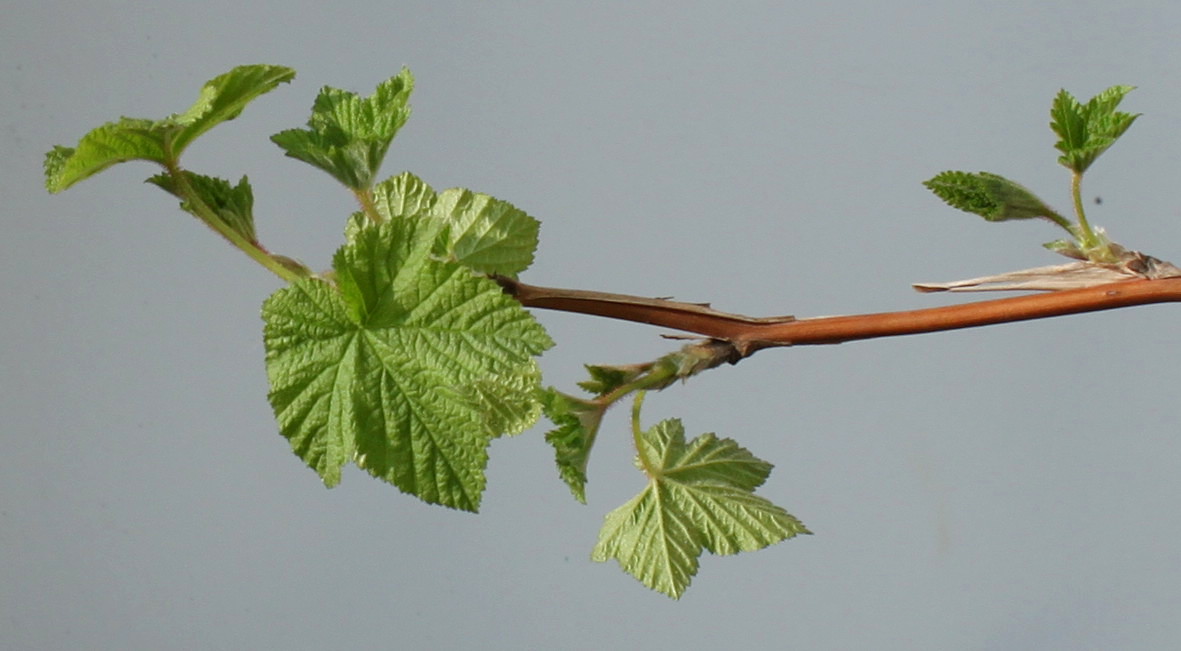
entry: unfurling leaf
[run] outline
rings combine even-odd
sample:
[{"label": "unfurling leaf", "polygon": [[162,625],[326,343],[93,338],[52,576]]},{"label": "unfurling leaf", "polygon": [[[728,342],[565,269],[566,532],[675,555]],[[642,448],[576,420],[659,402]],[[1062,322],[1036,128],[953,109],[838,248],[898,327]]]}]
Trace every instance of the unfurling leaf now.
[{"label": "unfurling leaf", "polygon": [[798,519],[752,492],[768,478],[772,467],[729,439],[719,439],[713,434],[704,434],[686,443],[681,421],[671,418],[642,433],[638,462],[649,478],[648,486],[632,500],[607,515],[592,557],[597,562],[615,558],[623,569],[649,587],[678,600],[698,570],[698,559],[703,549],[720,556],[756,550],[798,535],[810,533]]},{"label": "unfurling leaf", "polygon": [[178,160],[182,152],[194,139],[220,123],[237,117],[248,103],[257,97],[294,78],[295,71],[287,67],[266,65],[248,65],[239,67],[206,82],[196,103],[186,111],[160,120],[125,118],[99,127],[84,135],[75,148],[57,146],[47,154],[45,162],[46,186],[50,192],[56,193],[115,164],[135,160],[146,160],[163,165]]},{"label": "unfurling leaf", "polygon": [[263,308],[271,402],[282,431],[296,453],[331,486],[339,482],[342,465],[348,461],[428,502],[474,511],[479,507],[489,442],[496,434],[517,432],[532,424],[538,414],[539,373],[534,357],[553,344],[539,324],[493,281],[473,275],[467,267],[433,257],[441,226],[433,221],[404,219],[361,230],[335,255],[334,270],[339,289],[320,279],[303,279],[269,297]]},{"label": "unfurling leaf", "polygon": [[607,405],[574,397],[551,388],[544,391],[542,400],[543,412],[557,427],[546,434],[546,441],[555,449],[555,459],[560,478],[567,484],[573,495],[579,502],[586,503],[587,464]]},{"label": "unfurling leaf", "polygon": [[[243,176],[236,186],[220,178],[210,177],[183,171],[184,179],[195,196],[213,211],[217,219],[248,241],[256,242],[252,211],[253,207],[253,195],[247,177]],[[203,219],[205,218],[188,200],[185,191],[178,187],[176,177],[165,174],[157,174],[147,181],[182,199],[181,208]]]},{"label": "unfurling leaf", "polygon": [[1060,223],[1067,221],[1030,191],[1020,185],[1001,176],[985,172],[973,173],[958,171],[944,171],[923,184],[952,207],[981,216],[990,221],[1003,221],[1015,219],[1044,218]]},{"label": "unfurling leaf", "polygon": [[1110,87],[1083,104],[1079,102],[1067,91],[1061,90],[1055,98],[1051,110],[1051,127],[1060,139],[1055,146],[1063,154],[1059,158],[1059,162],[1076,173],[1081,174],[1128,129],[1139,115],[1115,111],[1121,101],[1135,87],[1118,85]]},{"label": "unfurling leaf", "polygon": [[633,364],[631,365],[584,365],[592,379],[578,382],[578,386],[591,393],[601,397],[635,380],[650,369],[651,364]]},{"label": "unfurling leaf", "polygon": [[413,86],[413,77],[406,68],[397,75],[379,84],[374,94],[364,99],[351,92],[325,86],[315,100],[307,129],[290,129],[274,135],[270,139],[285,151],[287,155],[312,165],[328,173],[347,187],[358,191],[370,188],[392,140],[409,117],[410,109],[408,102]]}]

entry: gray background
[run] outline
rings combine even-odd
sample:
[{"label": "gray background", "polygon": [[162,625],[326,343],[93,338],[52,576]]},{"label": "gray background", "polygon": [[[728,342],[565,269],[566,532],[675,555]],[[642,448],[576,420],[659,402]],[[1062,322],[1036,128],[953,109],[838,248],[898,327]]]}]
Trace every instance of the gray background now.
[{"label": "gray background", "polygon": [[[621,410],[610,417],[591,465],[590,506],[576,505],[558,479],[541,428],[493,445],[485,505],[479,517],[427,506],[351,468],[331,492],[287,448],[267,407],[258,304],[281,283],[175,208],[175,200],[139,182],[154,171],[145,164],[123,165],[52,198],[42,190],[42,153],[120,115],[159,117],[188,107],[204,81],[240,63],[289,64],[299,76],[201,140],[185,157],[190,169],[230,178],[251,175],[260,237],[273,249],[326,267],[353,201],[325,175],[281,155],[266,136],[303,123],[320,85],[366,92],[406,64],[418,77],[413,116],[391,150],[384,173],[413,170],[438,189],[461,185],[511,201],[544,221],[539,256],[525,281],[712,302],[725,311],[809,316],[915,308],[963,300],[914,294],[911,281],[948,280],[1058,262],[1038,244],[1057,235],[1044,223],[992,225],[945,207],[919,184],[942,169],[990,170],[1017,179],[1066,211],[1068,175],[1055,161],[1047,109],[1060,86],[1085,98],[1114,83],[1138,85],[1125,107],[1145,115],[1087,176],[1091,218],[1128,246],[1181,262],[1176,154],[1181,144],[1181,4],[1160,2],[626,3],[10,3],[0,24],[0,198],[0,297],[0,647],[157,649],[488,648],[1156,649],[1173,646],[1181,633],[1181,538],[1175,306],[1162,306],[902,339],[767,352],[649,398],[645,419],[682,416],[689,431],[730,435],[777,467],[761,493],[792,511],[817,533],[755,554],[703,558],[701,573],[679,604],[647,590],[615,567],[587,559],[603,515],[639,490]],[[559,344],[542,359],[548,382],[571,388],[585,362],[642,362],[672,348],[658,329],[557,313],[538,314]]]}]

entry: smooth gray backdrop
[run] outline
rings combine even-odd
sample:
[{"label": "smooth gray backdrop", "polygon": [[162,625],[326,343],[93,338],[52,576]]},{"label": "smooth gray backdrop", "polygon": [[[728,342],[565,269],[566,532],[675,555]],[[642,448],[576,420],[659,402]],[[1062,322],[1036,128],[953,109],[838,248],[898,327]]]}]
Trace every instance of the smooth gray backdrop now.
[{"label": "smooth gray backdrop", "polygon": [[[681,603],[651,592],[611,565],[588,561],[602,517],[644,485],[632,464],[623,409],[608,419],[590,469],[589,506],[575,504],[557,478],[542,427],[493,445],[483,512],[477,516],[427,506],[352,468],[331,492],[288,449],[267,406],[259,303],[282,283],[179,211],[173,199],[140,181],[155,171],[145,164],[122,165],[55,197],[43,192],[42,153],[120,115],[158,117],[188,108],[204,81],[243,62],[292,65],[299,75],[199,141],[185,159],[190,169],[254,183],[259,234],[269,247],[325,268],[353,203],[328,177],[283,155],[266,137],[304,122],[318,88],[327,84],[365,93],[406,65],[417,76],[413,116],[393,145],[384,173],[412,170],[438,189],[459,185],[509,200],[543,221],[541,250],[525,281],[709,302],[732,312],[809,316],[917,308],[967,299],[914,294],[910,282],[947,280],[1059,262],[1038,245],[1058,235],[1045,223],[991,224],[945,207],[919,184],[942,169],[990,170],[1020,181],[1066,211],[1069,177],[1056,162],[1047,108],[1061,86],[1085,98],[1113,84],[1137,84],[1125,107],[1145,115],[1094,167],[1085,187],[1093,220],[1126,245],[1181,263],[1177,152],[1181,149],[1181,5],[1171,1],[670,3],[207,2],[9,2],[0,25],[0,297],[0,647],[8,649],[586,649],[779,648],[852,649],[1165,649],[1181,638],[1181,518],[1178,308],[1162,306],[918,337],[766,352],[650,398],[645,419],[681,416],[690,434],[716,430],[777,465],[762,493],[803,519],[817,534],[739,557],[703,557],[701,571]],[[586,362],[642,362],[674,347],[657,328],[540,312],[559,345],[542,359],[548,382],[571,389]]]}]

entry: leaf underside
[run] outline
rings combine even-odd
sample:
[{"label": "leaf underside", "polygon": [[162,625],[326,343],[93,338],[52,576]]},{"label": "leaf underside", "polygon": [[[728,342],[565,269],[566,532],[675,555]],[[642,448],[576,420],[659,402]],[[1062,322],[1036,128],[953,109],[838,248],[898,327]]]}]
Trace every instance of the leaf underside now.
[{"label": "leaf underside", "polygon": [[768,476],[772,467],[729,439],[719,439],[713,434],[704,434],[686,443],[680,420],[669,419],[644,432],[640,463],[650,478],[647,486],[639,495],[607,515],[591,558],[599,562],[615,558],[623,569],[650,588],[678,600],[698,570],[698,558],[704,549],[718,556],[756,550],[798,535],[810,533],[798,519],[753,492]]}]

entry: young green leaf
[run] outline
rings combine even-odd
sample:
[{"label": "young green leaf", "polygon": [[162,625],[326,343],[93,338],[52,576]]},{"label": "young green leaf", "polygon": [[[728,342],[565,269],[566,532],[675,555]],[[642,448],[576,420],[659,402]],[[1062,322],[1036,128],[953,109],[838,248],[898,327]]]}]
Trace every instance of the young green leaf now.
[{"label": "young green leaf", "polygon": [[1046,218],[1069,230],[1069,221],[1057,213],[1031,192],[1022,186],[1001,176],[985,172],[973,173],[958,171],[945,171],[924,182],[925,186],[951,206],[960,210],[979,215],[990,221],[1003,221],[1015,219]]},{"label": "young green leaf", "polygon": [[1051,127],[1060,139],[1055,146],[1062,154],[1058,162],[1080,175],[1128,129],[1139,115],[1115,111],[1122,100],[1135,87],[1118,85],[1110,87],[1083,104],[1065,90],[1060,91],[1053,102],[1051,110]]},{"label": "young green leaf", "polygon": [[514,277],[531,264],[538,241],[539,224],[536,220],[507,202],[460,188],[450,188],[440,194],[432,212],[452,224],[452,256],[462,264],[480,272]]},{"label": "young green leaf", "polygon": [[158,120],[125,118],[99,127],[84,135],[75,148],[57,146],[47,154],[45,162],[46,186],[50,192],[56,193],[115,164],[133,160],[144,160],[164,165],[177,161],[184,150],[195,138],[222,122],[235,118],[251,100],[294,78],[295,71],[286,67],[266,65],[250,65],[238,67],[207,82],[196,103],[187,111]]},{"label": "young green leaf", "polygon": [[584,365],[592,379],[578,382],[578,386],[595,395],[602,396],[623,386],[635,380],[651,367],[645,364],[622,365]]},{"label": "young green leaf", "polygon": [[801,522],[776,505],[752,493],[768,476],[772,467],[729,439],[719,439],[713,434],[703,434],[686,444],[683,425],[676,418],[663,421],[644,433],[638,462],[650,479],[647,487],[632,500],[607,515],[592,557],[597,562],[615,558],[623,569],[649,587],[678,600],[698,570],[698,559],[703,549],[720,556],[760,549],[797,535],[810,533]]},{"label": "young green leaf", "polygon": [[585,486],[587,482],[587,464],[607,405],[581,399],[550,388],[543,392],[542,403],[544,413],[557,427],[546,434],[545,439],[555,449],[555,459],[560,478],[567,484],[573,495],[579,502],[586,503]]},{"label": "young green leaf", "polygon": [[341,466],[348,461],[428,502],[473,511],[478,508],[483,487],[488,444],[495,434],[524,429],[538,416],[539,373],[534,357],[553,344],[539,324],[493,281],[475,276],[460,264],[435,259],[431,254],[441,234],[438,222],[404,219],[361,230],[335,255],[334,268],[339,290],[320,279],[302,280],[273,294],[263,306],[271,405],[292,449],[331,486],[339,482]]},{"label": "young green leaf", "polygon": [[373,190],[374,203],[380,215],[385,219],[426,217],[432,215],[432,211],[437,199],[437,195],[430,185],[417,176],[408,171],[379,183]]},{"label": "young green leaf", "polygon": [[285,151],[288,156],[303,161],[328,173],[346,186],[356,191],[366,190],[371,186],[391,142],[410,115],[408,100],[413,88],[413,76],[404,68],[398,75],[379,84],[374,94],[364,100],[354,93],[329,87],[323,88],[314,103],[307,129],[286,130],[272,136],[271,140]]},{"label": "young green leaf", "polygon": [[263,65],[247,65],[238,67],[206,83],[196,103],[184,113],[165,119],[162,123],[170,123],[177,128],[171,135],[171,151],[173,156],[179,158],[181,152],[195,139],[218,124],[236,118],[250,101],[274,89],[280,83],[290,82],[295,76],[295,70],[283,66]]},{"label": "young green leaf", "polygon": [[546,434],[546,439],[554,448],[560,476],[569,486],[576,499],[585,503],[586,468],[603,416],[612,404],[631,394],[652,390],[660,390],[703,371],[733,359],[734,345],[720,340],[701,340],[684,346],[649,363],[618,365],[586,365],[591,379],[577,383],[580,387],[596,396],[596,400],[585,400],[549,389],[543,400],[544,413],[558,427]]},{"label": "young green leaf", "polygon": [[52,193],[61,192],[74,184],[116,164],[133,160],[144,160],[164,165],[167,161],[162,135],[152,127],[157,123],[144,119],[123,118],[116,122],[97,127],[83,136],[75,148],[56,146],[46,156],[44,165],[47,190]]},{"label": "young green leaf", "polygon": [[429,185],[409,172],[379,183],[373,190],[374,204],[379,214],[386,220],[401,218],[430,218],[448,226],[449,242],[446,248],[447,257],[477,272],[514,277],[531,264],[538,244],[539,221],[509,203],[486,195],[459,188],[448,189],[436,195]]},{"label": "young green leaf", "polygon": [[[222,179],[195,174],[187,171],[182,171],[185,182],[198,199],[211,209],[220,221],[250,242],[257,242],[252,215],[253,199],[252,191],[246,176],[242,177],[238,184],[234,186]],[[186,197],[186,191],[178,186],[177,178],[167,174],[158,174],[147,180],[181,199],[181,208],[203,219]]]}]

